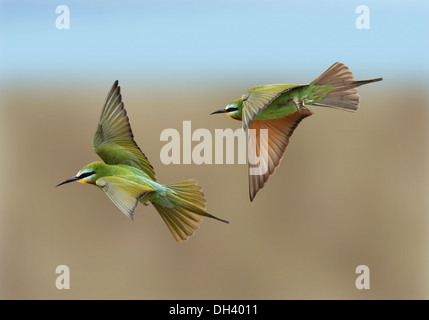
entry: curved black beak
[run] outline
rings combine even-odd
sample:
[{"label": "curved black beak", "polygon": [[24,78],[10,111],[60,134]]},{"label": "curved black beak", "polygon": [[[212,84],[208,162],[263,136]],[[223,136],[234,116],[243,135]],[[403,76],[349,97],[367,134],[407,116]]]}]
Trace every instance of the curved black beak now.
[{"label": "curved black beak", "polygon": [[73,177],[69,179],[68,179],[61,183],[56,186],[57,187],[62,185],[68,183],[76,181],[80,179],[79,177]]},{"label": "curved black beak", "polygon": [[210,114],[210,115],[222,113],[226,113],[229,112],[229,111],[225,109],[222,109],[215,111],[211,113]]}]

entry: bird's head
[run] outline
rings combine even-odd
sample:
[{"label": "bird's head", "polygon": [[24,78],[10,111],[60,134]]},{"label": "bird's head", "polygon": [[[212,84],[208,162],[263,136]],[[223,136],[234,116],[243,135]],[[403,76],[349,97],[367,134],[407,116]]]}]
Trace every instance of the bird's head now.
[{"label": "bird's head", "polygon": [[239,120],[243,119],[242,118],[242,108],[243,100],[241,99],[237,99],[228,104],[224,109],[222,109],[212,112],[211,115],[215,114],[224,113],[225,113],[232,118]]},{"label": "bird's head", "polygon": [[82,168],[76,175],[76,176],[66,180],[61,183],[57,185],[57,187],[67,183],[77,181],[81,183],[93,184],[97,183],[95,182],[98,178],[98,176],[97,172],[99,168],[98,162],[94,162]]}]

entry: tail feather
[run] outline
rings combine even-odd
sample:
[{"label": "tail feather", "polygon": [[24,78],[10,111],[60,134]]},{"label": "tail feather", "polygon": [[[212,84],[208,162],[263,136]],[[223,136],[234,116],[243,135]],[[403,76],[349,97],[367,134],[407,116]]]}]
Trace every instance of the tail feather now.
[{"label": "tail feather", "polygon": [[350,69],[342,63],[336,62],[332,66],[310,84],[319,85],[330,85],[334,88],[321,100],[313,105],[318,106],[326,107],[354,112],[359,108],[360,97],[357,88],[362,85],[383,80],[382,78],[370,79],[371,80],[356,81]]},{"label": "tail feather", "polygon": [[188,180],[174,184],[164,185],[168,188],[167,199],[174,205],[170,207],[155,203],[152,203],[166,224],[176,241],[180,242],[188,239],[198,228],[203,217],[209,217],[226,223],[230,223],[228,221],[220,219],[206,212],[206,201],[202,189],[195,180]]},{"label": "tail feather", "polygon": [[198,216],[193,216],[192,219],[184,215],[183,215],[181,211],[174,208],[165,207],[155,203],[152,203],[161,216],[175,239],[179,242],[186,240],[193,234],[193,232],[199,228],[199,224],[202,218]]}]

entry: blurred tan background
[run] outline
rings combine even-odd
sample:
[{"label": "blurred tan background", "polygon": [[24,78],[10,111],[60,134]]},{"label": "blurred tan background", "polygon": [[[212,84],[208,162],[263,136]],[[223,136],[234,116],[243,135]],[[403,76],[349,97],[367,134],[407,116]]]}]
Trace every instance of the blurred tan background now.
[{"label": "blurred tan background", "polygon": [[[429,298],[428,176],[427,94],[424,88],[391,84],[387,81],[360,88],[361,107],[356,114],[314,107],[315,115],[303,121],[296,130],[281,165],[253,202],[248,202],[247,165],[163,165],[158,157],[163,144],[159,139],[162,130],[172,127],[182,132],[182,120],[192,120],[192,129],[238,128],[241,124],[223,115],[209,116],[210,112],[223,107],[232,100],[241,96],[248,84],[235,85],[214,83],[169,86],[168,95],[162,86],[141,85],[138,81],[119,79],[125,104],[136,140],[155,168],[159,182],[168,183],[195,177],[204,188],[210,213],[230,221],[229,226],[206,218],[199,229],[186,243],[177,244],[153,207],[138,205],[134,222],[129,221],[101,191],[94,187],[75,183],[56,188],[56,184],[75,175],[82,166],[99,159],[92,149],[92,139],[106,94],[115,79],[95,83],[18,83],[1,87],[0,135],[2,150],[1,164],[0,259],[0,299],[425,299]],[[370,267],[370,290],[357,290],[355,268],[362,264]],[[55,268],[63,264],[70,267],[70,290],[57,290]]]}]

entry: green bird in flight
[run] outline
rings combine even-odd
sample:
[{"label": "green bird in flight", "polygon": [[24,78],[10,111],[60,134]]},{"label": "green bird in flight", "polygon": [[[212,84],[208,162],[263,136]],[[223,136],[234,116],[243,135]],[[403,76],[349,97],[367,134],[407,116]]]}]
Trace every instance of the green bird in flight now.
[{"label": "green bird in flight", "polygon": [[136,206],[139,202],[147,205],[150,201],[166,224],[174,237],[179,242],[188,239],[198,227],[203,217],[209,217],[227,223],[229,222],[218,218],[206,212],[205,199],[202,190],[195,180],[188,180],[177,183],[164,185],[157,183],[154,170],[152,166],[145,155],[135,143],[127,114],[123,102],[117,80],[113,85],[107,96],[93,141],[94,150],[104,162],[96,161],[84,167],[73,177],[57,185],[58,186],[75,181],[88,184],[92,184],[103,190],[119,209],[132,220]]},{"label": "green bird in flight", "polygon": [[[356,88],[362,85],[383,80],[380,78],[360,81],[356,81],[348,67],[341,63],[336,62],[320,76],[309,84],[305,85],[291,84],[276,84],[256,86],[250,89],[239,99],[232,101],[223,109],[210,113],[214,114],[225,113],[232,118],[241,121],[243,130],[254,129],[256,134],[254,139],[249,134],[249,154],[259,155],[263,151],[267,153],[268,157],[260,157],[259,168],[260,174],[250,174],[251,166],[249,160],[249,195],[251,202],[258,192],[265,184],[278,167],[288,145],[291,136],[301,120],[313,114],[307,107],[311,105],[325,107],[354,112],[359,108],[360,97]],[[260,139],[260,129],[268,129],[268,139]]]}]

